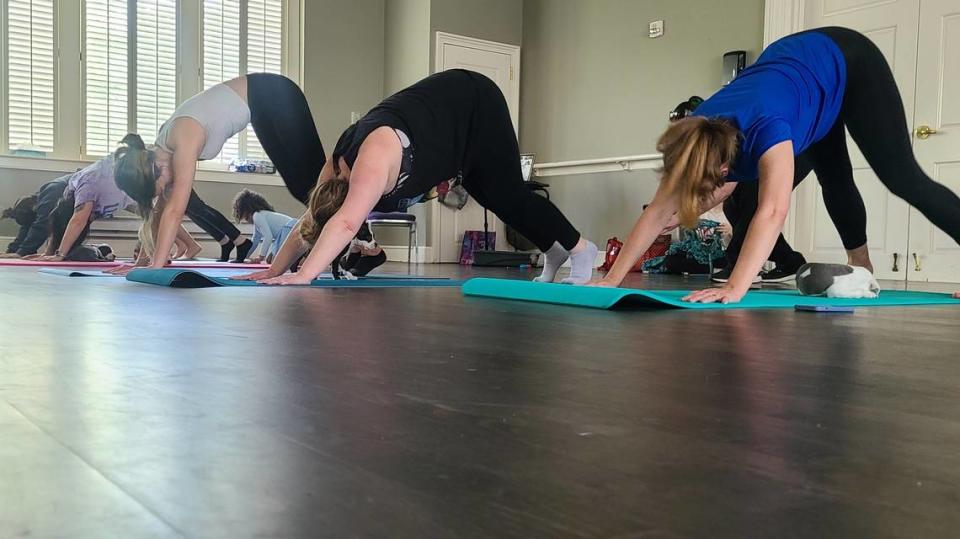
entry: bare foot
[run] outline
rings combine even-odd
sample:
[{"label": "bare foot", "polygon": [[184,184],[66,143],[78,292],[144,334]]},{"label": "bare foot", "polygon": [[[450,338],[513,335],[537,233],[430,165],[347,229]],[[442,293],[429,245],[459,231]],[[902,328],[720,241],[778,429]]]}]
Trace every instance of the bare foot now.
[{"label": "bare foot", "polygon": [[848,265],[863,267],[872,273],[874,270],[872,263],[869,256],[869,247],[866,245],[847,251],[848,257]]},{"label": "bare foot", "polygon": [[176,258],[179,260],[194,260],[198,254],[202,251],[202,246],[198,243],[194,242],[192,245],[188,246],[184,253]]}]

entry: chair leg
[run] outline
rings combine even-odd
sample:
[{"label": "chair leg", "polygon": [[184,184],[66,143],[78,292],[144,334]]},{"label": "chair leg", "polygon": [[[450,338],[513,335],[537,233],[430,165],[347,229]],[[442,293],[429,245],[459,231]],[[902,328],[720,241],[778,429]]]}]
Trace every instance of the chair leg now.
[{"label": "chair leg", "polygon": [[412,225],[408,227],[408,269],[412,263],[412,258],[411,254],[412,248],[412,239],[411,234],[413,229]]}]

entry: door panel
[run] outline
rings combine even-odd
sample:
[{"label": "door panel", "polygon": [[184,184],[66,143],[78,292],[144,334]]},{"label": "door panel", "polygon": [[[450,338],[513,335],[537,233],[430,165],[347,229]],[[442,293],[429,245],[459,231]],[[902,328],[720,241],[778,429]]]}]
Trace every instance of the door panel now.
[{"label": "door panel", "polygon": [[[955,0],[923,0],[920,18],[919,54],[917,64],[917,99],[915,127],[926,126],[936,129],[937,133],[925,139],[915,137],[915,150],[919,163],[929,175],[955,192],[960,194],[960,68],[960,4]],[[960,282],[960,246],[946,234],[934,226],[917,210],[911,208],[911,255],[917,253],[921,269],[911,274],[911,280],[947,282]]]},{"label": "door panel", "polygon": [[[860,31],[872,40],[883,53],[891,67],[904,100],[907,118],[913,117],[919,0],[813,0],[806,3],[805,27],[842,26]],[[877,278],[904,280],[907,275],[904,260],[908,242],[909,209],[905,203],[892,195],[879,181],[852,140],[848,138],[848,145],[854,170],[854,177],[867,209],[867,237]],[[823,205],[822,194],[815,178],[812,174],[797,190],[797,218],[796,247],[812,261],[846,263],[846,254],[838,234]],[[900,261],[894,272],[894,253]]]}]

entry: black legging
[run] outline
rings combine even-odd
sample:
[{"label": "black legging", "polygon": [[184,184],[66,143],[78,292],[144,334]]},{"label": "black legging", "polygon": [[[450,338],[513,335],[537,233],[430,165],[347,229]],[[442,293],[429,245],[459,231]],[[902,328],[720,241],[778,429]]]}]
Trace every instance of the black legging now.
[{"label": "black legging", "polygon": [[310,190],[316,185],[321,170],[326,162],[324,151],[306,99],[300,88],[290,80],[280,75],[265,73],[247,74],[248,101],[251,117],[251,124],[261,145],[281,176],[290,193],[306,206]]},{"label": "black legging", "polygon": [[478,103],[474,113],[463,173],[463,186],[478,202],[545,252],[556,242],[569,251],[577,245],[581,235],[551,201],[532,192],[523,181],[518,143],[506,101],[496,84],[483,77],[477,77]]},{"label": "black legging", "polygon": [[913,153],[904,107],[893,74],[880,50],[866,36],[845,28],[832,27],[815,30],[827,35],[837,43],[845,59],[847,68],[847,84],[838,120],[828,135],[808,148],[806,153],[823,189],[826,208],[837,228],[846,249],[854,249],[866,244],[866,211],[855,183],[844,134],[844,125],[880,181],[894,194],[916,208],[936,226],[960,243],[960,199],[948,188],[934,181],[922,170]]},{"label": "black legging", "polygon": [[185,213],[190,219],[218,242],[222,242],[225,238],[231,242],[237,239],[241,234],[238,228],[232,223],[221,213],[208,205],[192,189]]},{"label": "black legging", "polygon": [[[729,268],[735,266],[751,222],[758,206],[759,190],[759,182],[740,182],[724,203],[723,210],[733,230],[731,240],[725,251],[725,258]],[[794,250],[780,233],[768,259],[781,269],[797,269],[806,262],[802,254]],[[795,162],[795,167],[794,187],[808,175],[811,169],[810,159],[804,154],[796,157]],[[859,191],[855,196],[859,200]],[[825,193],[825,199],[829,196]]]}]

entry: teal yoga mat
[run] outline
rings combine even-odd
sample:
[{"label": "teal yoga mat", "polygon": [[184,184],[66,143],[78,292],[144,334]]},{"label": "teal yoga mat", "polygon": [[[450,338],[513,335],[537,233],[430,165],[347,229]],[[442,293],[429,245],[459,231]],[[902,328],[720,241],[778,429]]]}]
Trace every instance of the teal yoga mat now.
[{"label": "teal yoga mat", "polygon": [[[126,279],[135,282],[177,288],[199,288],[233,286],[265,286],[252,281],[239,281],[223,277],[206,275],[198,271],[172,268],[162,269],[135,269],[127,274]],[[403,287],[453,287],[462,285],[463,281],[440,278],[426,278],[415,276],[380,275],[370,276],[355,280],[336,280],[328,278],[314,280],[309,286],[314,287],[341,288],[363,288],[382,287],[386,288]]]},{"label": "teal yoga mat", "polygon": [[462,291],[465,295],[548,303],[604,309],[609,309],[620,306],[637,306],[694,309],[754,309],[793,308],[797,305],[849,306],[858,307],[941,305],[951,305],[960,306],[960,300],[954,299],[948,294],[904,291],[882,291],[877,299],[845,299],[803,296],[794,290],[776,290],[750,291],[739,303],[729,304],[710,303],[704,304],[684,302],[680,299],[691,292],[687,290],[649,290],[579,286],[516,280],[473,278],[464,283]]}]

